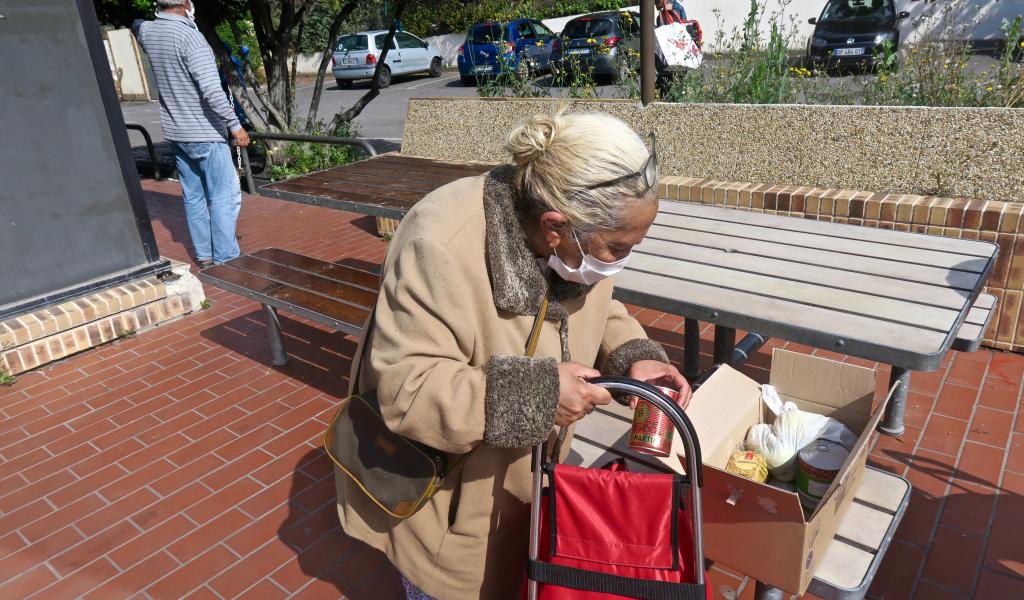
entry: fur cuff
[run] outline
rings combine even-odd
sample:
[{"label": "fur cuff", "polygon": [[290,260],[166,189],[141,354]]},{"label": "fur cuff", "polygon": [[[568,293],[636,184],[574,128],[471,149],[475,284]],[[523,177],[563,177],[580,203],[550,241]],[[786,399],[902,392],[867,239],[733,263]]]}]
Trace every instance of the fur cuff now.
[{"label": "fur cuff", "polygon": [[609,354],[601,370],[603,376],[624,377],[632,364],[641,360],[655,360],[660,362],[669,363],[668,355],[659,343],[646,338],[636,338],[617,347]]},{"label": "fur cuff", "polygon": [[533,358],[522,356],[507,356],[493,355],[486,366],[485,425],[483,441],[487,445],[496,447],[517,448],[531,446],[545,439],[553,427],[559,396],[559,379],[556,361],[552,358]]}]

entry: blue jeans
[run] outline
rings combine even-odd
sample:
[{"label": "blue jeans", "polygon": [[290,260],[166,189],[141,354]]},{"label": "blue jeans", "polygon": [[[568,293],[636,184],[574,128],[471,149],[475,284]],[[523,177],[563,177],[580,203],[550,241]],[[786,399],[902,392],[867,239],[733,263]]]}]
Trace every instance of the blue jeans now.
[{"label": "blue jeans", "polygon": [[236,222],[241,204],[241,194],[239,180],[228,144],[224,142],[171,142],[183,191],[187,222],[197,260],[212,260],[218,264],[239,256],[240,252],[235,234]]}]

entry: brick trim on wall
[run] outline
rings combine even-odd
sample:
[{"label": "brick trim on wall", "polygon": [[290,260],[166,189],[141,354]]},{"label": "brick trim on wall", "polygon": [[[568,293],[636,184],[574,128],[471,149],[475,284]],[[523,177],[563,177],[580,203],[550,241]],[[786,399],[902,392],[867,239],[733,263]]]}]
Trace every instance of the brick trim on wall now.
[{"label": "brick trim on wall", "polygon": [[111,288],[73,300],[0,321],[0,373],[15,374],[24,372],[180,316],[196,309],[187,295],[179,294],[168,296],[165,285],[156,278],[145,278]]},{"label": "brick trim on wall", "polygon": [[998,309],[985,336],[985,345],[1002,350],[1024,351],[1024,319],[1020,318],[1024,288],[1024,204],[976,199],[935,197],[910,194],[895,194],[839,189],[759,184],[743,182],[664,176],[659,184],[659,198],[705,204],[763,213],[966,239],[989,241],[999,244],[1000,254],[985,290],[999,298]]}]

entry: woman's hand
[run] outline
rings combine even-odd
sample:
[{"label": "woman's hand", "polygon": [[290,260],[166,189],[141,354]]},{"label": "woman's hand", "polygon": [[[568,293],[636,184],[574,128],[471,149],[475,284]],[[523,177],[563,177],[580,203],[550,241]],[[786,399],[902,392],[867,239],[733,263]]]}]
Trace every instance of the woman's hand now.
[{"label": "woman's hand", "polygon": [[595,406],[609,404],[612,399],[611,394],[605,388],[588,383],[587,379],[601,376],[599,371],[574,362],[563,362],[558,365],[560,390],[559,397],[559,405],[556,411],[555,424],[561,427],[565,427],[582,418],[593,410]]},{"label": "woman's hand", "polygon": [[[687,381],[673,365],[653,360],[642,360],[634,363],[630,366],[627,376],[654,385],[678,390],[679,394],[678,402],[684,410],[689,404],[692,392]],[[635,396],[630,398],[630,407],[635,409],[638,400]]]}]

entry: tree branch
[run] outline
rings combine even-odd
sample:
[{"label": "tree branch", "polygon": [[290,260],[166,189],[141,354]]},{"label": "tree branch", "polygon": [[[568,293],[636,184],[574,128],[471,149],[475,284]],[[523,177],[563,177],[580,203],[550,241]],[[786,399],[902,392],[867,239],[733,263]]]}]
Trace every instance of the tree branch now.
[{"label": "tree branch", "polygon": [[355,104],[346,111],[337,113],[331,123],[331,132],[337,132],[343,124],[352,122],[372,100],[380,94],[380,89],[378,83],[378,77],[381,71],[385,66],[385,60],[389,49],[393,44],[397,24],[406,5],[408,0],[397,0],[395,10],[385,39],[384,46],[378,59],[371,85],[371,89],[364,94]]},{"label": "tree branch", "polygon": [[326,46],[323,51],[309,108],[306,121],[306,131],[311,132],[315,125],[324,84],[326,71],[331,61],[332,55],[340,33],[342,26],[357,6],[360,0],[349,0],[334,17],[329,29]]}]

